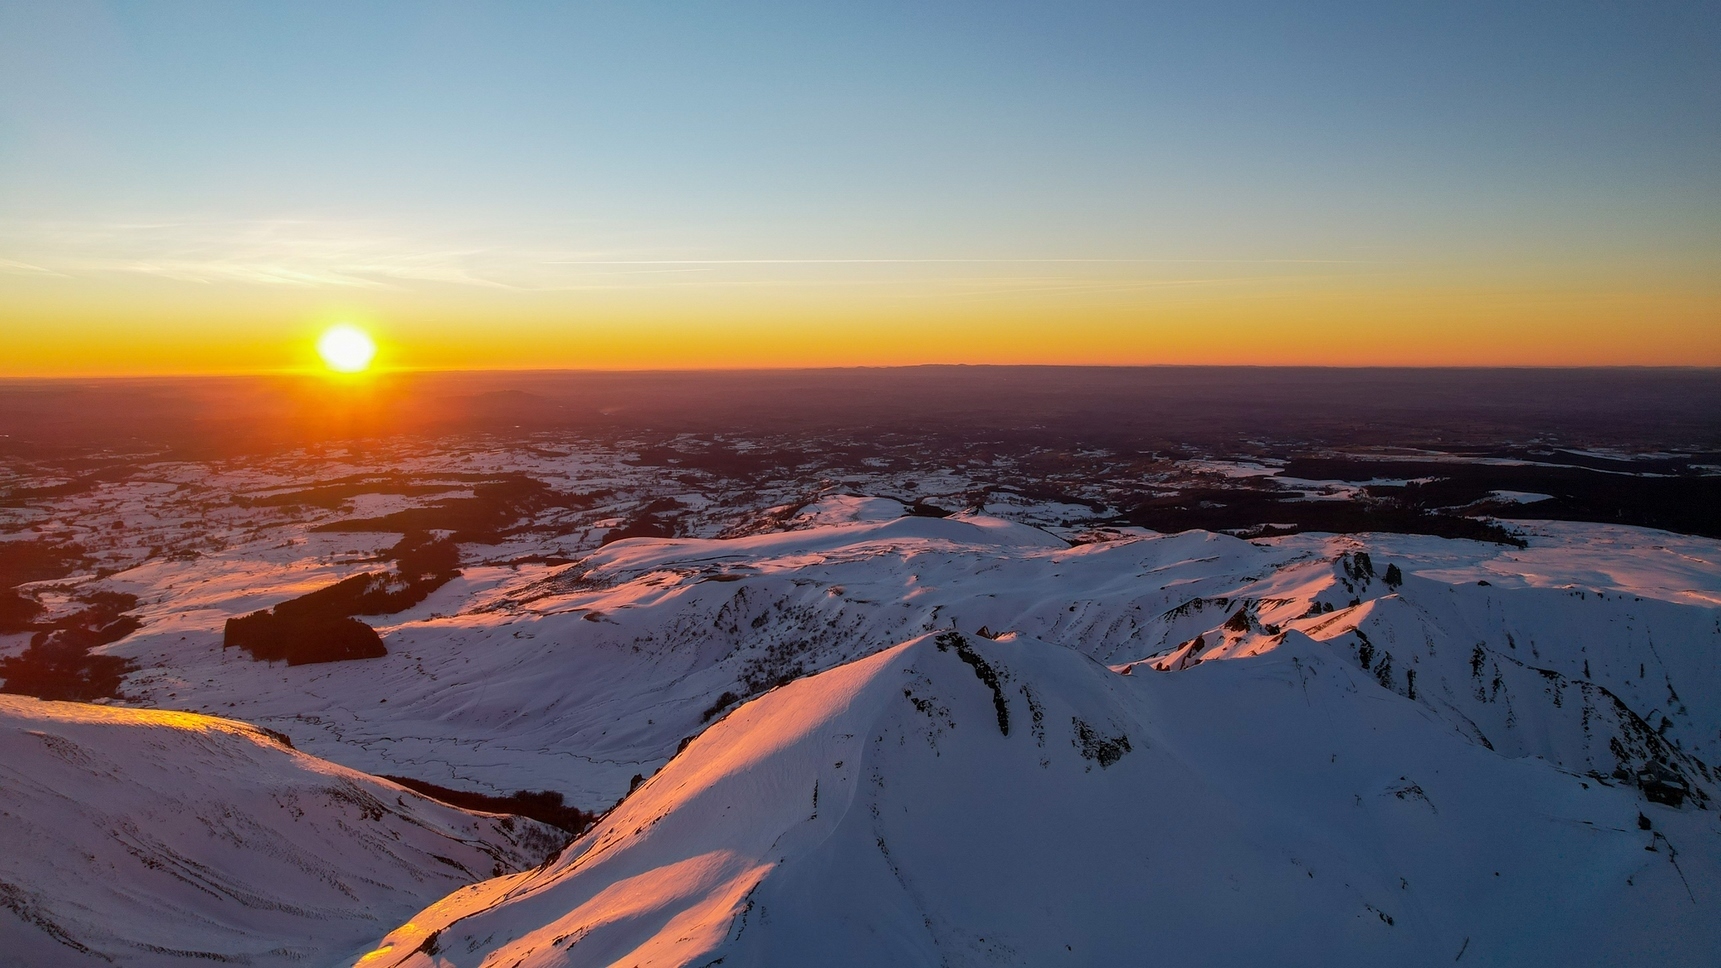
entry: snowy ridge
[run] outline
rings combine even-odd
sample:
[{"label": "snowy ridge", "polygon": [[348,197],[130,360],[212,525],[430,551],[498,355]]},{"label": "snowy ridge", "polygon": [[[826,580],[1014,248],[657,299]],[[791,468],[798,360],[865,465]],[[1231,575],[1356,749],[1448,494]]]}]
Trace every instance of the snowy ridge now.
[{"label": "snowy ridge", "polygon": [[1116,673],[1073,650],[1014,634],[998,640],[944,631],[773,689],[715,724],[549,867],[464,888],[420,913],[357,962],[362,966],[635,965],[1100,965],[1164,963],[1373,965],[1532,964],[1706,963],[1721,944],[1721,925],[1710,914],[1721,897],[1721,846],[1713,812],[1646,803],[1637,791],[1487,748],[1361,669],[1337,646],[1294,633],[1246,661],[1205,662],[1178,674]]},{"label": "snowy ridge", "polygon": [[534,821],[461,811],[389,783],[294,751],[263,731],[241,723],[188,713],[132,710],[0,696],[0,814],[7,845],[0,858],[0,960],[9,965],[330,964],[422,905],[462,884],[536,864],[562,841],[557,832]]},{"label": "snowy ridge", "polygon": [[[1287,569],[1258,588],[1262,597],[1219,603],[1234,610],[1223,623],[1206,630],[1167,654],[1122,669],[1183,670],[1214,659],[1244,659],[1279,648],[1288,638],[1305,635],[1334,646],[1386,688],[1429,707],[1460,732],[1507,755],[1540,757],[1572,771],[1628,782],[1652,763],[1675,771],[1699,801],[1713,800],[1721,776],[1705,759],[1714,759],[1721,732],[1721,630],[1715,611],[1597,591],[1526,588],[1498,592],[1485,580],[1467,586],[1400,574],[1384,582],[1366,552],[1345,553],[1335,562]],[[1353,604],[1333,610],[1333,599],[1347,596]]]},{"label": "snowy ridge", "polygon": [[[1424,704],[1465,733],[1534,756],[1553,750],[1518,725],[1579,710],[1558,749],[1606,749],[1621,730],[1603,722],[1584,739],[1584,704],[1566,699],[1589,690],[1604,719],[1641,719],[1666,746],[1710,765],[1721,757],[1721,542],[1632,529],[1585,525],[1537,525],[1526,549],[1422,536],[1300,536],[1252,541],[1212,533],[1142,534],[1073,547],[1039,530],[983,516],[888,517],[889,501],[846,499],[808,514],[804,529],[725,540],[634,539],[612,543],[563,568],[507,572],[452,584],[420,610],[379,623],[391,655],[378,660],[292,668],[270,667],[219,650],[218,610],[202,632],[167,610],[145,611],[145,629],[109,649],[145,666],[127,683],[138,699],[215,710],[279,729],[308,751],[359,769],[495,790],[556,789],[588,809],[606,808],[727,708],[790,677],[836,666],[932,630],[951,627],[1019,632],[1074,649],[1117,667],[1245,658],[1277,647],[1279,635],[1299,632],[1340,646],[1370,676],[1389,672],[1391,688]],[[1559,754],[1571,770],[1609,774],[1618,764],[1600,754]],[[1373,576],[1352,575],[1360,553],[1371,555]],[[1694,784],[1714,780],[1693,764],[1684,770]],[[1618,698],[1632,715],[1619,715],[1600,690]],[[1487,662],[1478,675],[1470,664],[1479,645]],[[1403,574],[1397,586],[1383,580],[1390,566]],[[1557,690],[1538,669],[1561,675]]]}]

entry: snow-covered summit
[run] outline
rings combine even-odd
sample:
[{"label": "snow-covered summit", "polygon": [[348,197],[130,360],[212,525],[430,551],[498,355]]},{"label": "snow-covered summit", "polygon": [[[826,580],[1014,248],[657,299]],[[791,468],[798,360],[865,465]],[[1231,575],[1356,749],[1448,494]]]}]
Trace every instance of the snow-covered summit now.
[{"label": "snow-covered summit", "polygon": [[920,638],[776,689],[728,714],[549,867],[464,888],[412,918],[357,963],[367,966],[826,965],[1411,964],[1621,964],[1652,952],[1661,964],[1703,964],[1721,945],[1721,926],[1708,914],[1721,897],[1714,813],[1645,803],[1632,786],[1601,783],[1537,759],[1506,756],[1462,735],[1328,646],[1299,633],[1247,661],[1204,663],[1178,675],[1119,674],[1070,649],[1016,634],[996,640],[946,631]]}]

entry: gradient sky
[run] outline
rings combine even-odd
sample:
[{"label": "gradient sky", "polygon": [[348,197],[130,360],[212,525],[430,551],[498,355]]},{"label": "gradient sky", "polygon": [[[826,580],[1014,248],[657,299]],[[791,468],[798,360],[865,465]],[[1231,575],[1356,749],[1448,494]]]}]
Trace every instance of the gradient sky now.
[{"label": "gradient sky", "polygon": [[320,3],[0,1],[0,375],[267,370],[309,365],[319,329],[349,319],[379,335],[382,365],[406,367],[645,367],[922,363],[1721,364],[1721,5],[1709,3],[1012,4]]}]

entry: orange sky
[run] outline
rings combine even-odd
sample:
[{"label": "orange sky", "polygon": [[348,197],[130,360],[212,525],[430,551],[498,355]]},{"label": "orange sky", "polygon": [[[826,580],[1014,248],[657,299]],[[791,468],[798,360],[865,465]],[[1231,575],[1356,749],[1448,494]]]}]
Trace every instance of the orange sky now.
[{"label": "orange sky", "polygon": [[8,274],[0,323],[7,335],[5,376],[271,371],[317,367],[314,340],[329,324],[352,321],[376,336],[382,368],[664,368],[964,363],[1435,365],[1721,365],[1721,283],[1634,271],[1597,271],[1584,278],[1479,270],[1443,280],[1403,271],[1339,267],[1089,266],[963,266],[961,273],[904,272],[894,265],[794,273],[752,268],[694,286],[531,290],[440,284],[403,284],[387,289]]}]

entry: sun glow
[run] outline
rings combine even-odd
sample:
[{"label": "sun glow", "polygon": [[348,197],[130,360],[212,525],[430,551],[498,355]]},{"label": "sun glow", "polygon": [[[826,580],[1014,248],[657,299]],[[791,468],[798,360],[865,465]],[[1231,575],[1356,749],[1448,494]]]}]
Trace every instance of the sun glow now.
[{"label": "sun glow", "polygon": [[376,353],[376,344],[369,335],[362,330],[349,324],[339,324],[328,329],[318,340],[317,351],[329,368],[340,373],[358,373],[368,368]]}]

